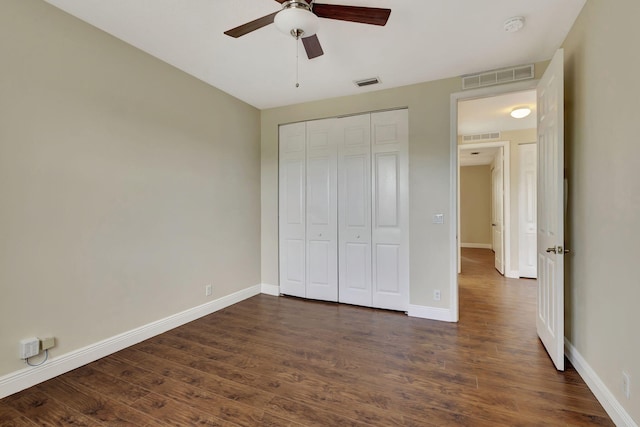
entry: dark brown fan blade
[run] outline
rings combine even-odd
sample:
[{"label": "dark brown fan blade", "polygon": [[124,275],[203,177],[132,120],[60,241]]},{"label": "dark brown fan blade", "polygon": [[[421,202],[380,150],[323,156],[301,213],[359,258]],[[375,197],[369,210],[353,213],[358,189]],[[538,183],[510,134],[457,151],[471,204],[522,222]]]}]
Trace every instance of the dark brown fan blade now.
[{"label": "dark brown fan blade", "polygon": [[224,32],[224,34],[228,35],[232,37],[237,38],[244,35],[261,28],[274,22],[274,18],[276,14],[280,12],[280,10],[269,15],[264,16],[255,20],[239,26]]},{"label": "dark brown fan blade", "polygon": [[354,22],[376,25],[383,26],[386,24],[391,12],[389,9],[364,7],[326,4],[313,3],[313,12],[319,17]]},{"label": "dark brown fan blade", "polygon": [[314,35],[308,37],[302,38],[302,42],[307,53],[308,59],[312,59],[324,54],[323,50],[320,44],[318,37],[314,33]]}]

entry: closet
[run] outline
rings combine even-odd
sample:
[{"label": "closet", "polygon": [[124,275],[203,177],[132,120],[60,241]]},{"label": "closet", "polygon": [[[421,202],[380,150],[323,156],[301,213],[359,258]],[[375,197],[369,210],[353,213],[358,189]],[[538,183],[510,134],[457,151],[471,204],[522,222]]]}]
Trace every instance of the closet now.
[{"label": "closet", "polygon": [[408,111],[404,109],[282,125],[279,130],[279,233],[280,293],[292,296],[406,311],[409,303],[408,174]]}]

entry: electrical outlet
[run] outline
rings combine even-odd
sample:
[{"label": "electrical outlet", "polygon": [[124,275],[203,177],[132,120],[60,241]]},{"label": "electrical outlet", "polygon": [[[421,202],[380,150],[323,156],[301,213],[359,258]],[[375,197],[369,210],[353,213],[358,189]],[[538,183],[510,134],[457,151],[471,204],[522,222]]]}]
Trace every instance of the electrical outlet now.
[{"label": "electrical outlet", "polygon": [[631,383],[630,385],[631,379],[629,375],[629,374],[623,371],[622,373],[623,377],[623,390],[624,394],[627,399],[630,399],[631,391],[630,386],[631,388]]},{"label": "electrical outlet", "polygon": [[213,288],[211,284],[205,286],[205,296],[211,296]]},{"label": "electrical outlet", "polygon": [[435,301],[440,301],[441,299],[441,291],[439,290],[434,290],[433,297]]},{"label": "electrical outlet", "polygon": [[35,337],[31,338],[20,340],[20,359],[27,359],[34,356],[38,355],[40,352],[40,340]]},{"label": "electrical outlet", "polygon": [[55,346],[55,338],[53,337],[48,337],[41,339],[41,349],[42,351],[47,350]]}]

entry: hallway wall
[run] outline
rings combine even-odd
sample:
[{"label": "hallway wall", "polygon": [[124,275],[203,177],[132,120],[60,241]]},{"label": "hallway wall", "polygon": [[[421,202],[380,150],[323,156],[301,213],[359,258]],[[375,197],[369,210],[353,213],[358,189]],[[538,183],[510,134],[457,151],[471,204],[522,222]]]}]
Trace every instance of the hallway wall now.
[{"label": "hallway wall", "polygon": [[465,166],[460,168],[460,241],[463,245],[468,244],[491,245],[492,241],[491,228],[491,169],[490,165],[481,165],[479,166]]}]

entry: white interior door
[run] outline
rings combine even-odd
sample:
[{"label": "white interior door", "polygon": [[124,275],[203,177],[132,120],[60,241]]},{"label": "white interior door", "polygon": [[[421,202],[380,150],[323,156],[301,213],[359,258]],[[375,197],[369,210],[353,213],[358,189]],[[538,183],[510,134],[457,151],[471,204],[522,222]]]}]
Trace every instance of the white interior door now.
[{"label": "white interior door", "polygon": [[519,260],[519,273],[520,277],[533,278],[537,278],[537,236],[536,231],[537,205],[536,200],[537,196],[536,189],[537,147],[535,143],[530,144],[524,144],[519,146]]},{"label": "white interior door", "polygon": [[280,126],[279,131],[279,155],[280,159],[279,176],[279,250],[280,268],[279,273],[281,293],[299,297],[306,297],[306,200],[305,196],[306,188],[306,131],[305,122]]},{"label": "white interior door", "polygon": [[537,227],[538,281],[537,316],[537,333],[558,370],[564,370],[564,202],[564,143],[563,134],[564,130],[563,113],[564,98],[563,65],[563,50],[559,49],[555,54],[538,85],[537,91],[538,123],[538,181],[537,190],[538,194]]},{"label": "white interior door", "polygon": [[370,115],[366,114],[338,119],[338,159],[339,249],[339,302],[365,306],[372,306],[371,239],[371,132]]},{"label": "white interior door", "polygon": [[503,147],[500,147],[493,164],[492,175],[492,242],[495,258],[494,264],[496,269],[504,276],[504,185],[503,162]]},{"label": "white interior door", "polygon": [[307,132],[307,151],[306,206],[307,220],[306,235],[307,239],[306,258],[306,298],[333,301],[338,301],[337,240],[337,169],[336,118],[306,122]]},{"label": "white interior door", "polygon": [[409,303],[409,254],[408,171],[408,110],[399,110],[371,114],[372,134],[372,223],[373,307],[407,311]]}]

